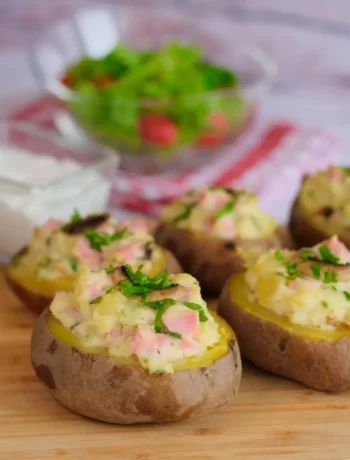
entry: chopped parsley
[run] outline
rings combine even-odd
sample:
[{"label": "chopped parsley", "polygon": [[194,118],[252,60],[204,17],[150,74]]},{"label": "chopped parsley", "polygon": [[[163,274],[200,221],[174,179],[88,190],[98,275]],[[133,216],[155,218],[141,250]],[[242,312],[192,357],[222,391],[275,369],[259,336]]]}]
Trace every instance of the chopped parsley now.
[{"label": "chopped parsley", "polygon": [[203,308],[199,304],[190,302],[183,302],[185,306],[192,310],[198,311],[199,315],[199,320],[200,322],[204,322],[208,321],[208,318]]},{"label": "chopped parsley", "polygon": [[187,204],[183,203],[184,208],[183,212],[174,219],[173,222],[176,223],[180,222],[180,221],[188,219],[193,209],[196,205],[196,203]]},{"label": "chopped parsley", "polygon": [[126,227],[121,230],[112,234],[106,233],[104,232],[87,229],[84,231],[86,237],[89,241],[91,249],[100,250],[102,246],[107,246],[113,242],[118,241],[124,238],[131,233],[129,231]]},{"label": "chopped parsley", "polygon": [[[121,293],[127,297],[141,295],[141,304],[150,308],[157,310],[154,325],[154,329],[156,333],[162,333],[170,335],[177,338],[181,338],[181,334],[172,331],[164,330],[162,319],[164,314],[170,306],[174,305],[178,302],[172,298],[167,298],[155,301],[148,301],[146,297],[148,293],[161,289],[165,289],[176,285],[168,278],[168,271],[166,270],[154,277],[151,277],[141,272],[142,266],[138,267],[137,271],[134,271],[130,265],[125,265],[124,269],[128,277],[128,279],[121,280],[106,291],[106,295],[113,292],[120,288]],[[198,311],[200,323],[208,321],[208,317],[202,306],[196,303],[188,302],[182,302],[186,307],[193,310]],[[90,301],[90,304],[97,304],[101,302],[103,296],[100,296]]]},{"label": "chopped parsley", "polygon": [[73,272],[77,272],[78,266],[78,261],[74,258],[69,258],[68,261]]},{"label": "chopped parsley", "polygon": [[115,267],[111,262],[109,265],[105,267],[105,270],[107,274],[111,274],[115,271]]},{"label": "chopped parsley", "polygon": [[97,304],[101,302],[102,298],[102,296],[100,296],[94,299],[89,302],[91,304]]},{"label": "chopped parsley", "polygon": [[71,216],[70,215],[70,219],[62,228],[62,230],[65,230],[69,228],[70,226],[71,225],[76,223],[82,220],[82,216],[80,214],[77,209],[74,209],[74,210]]},{"label": "chopped parsley", "polygon": [[52,242],[52,236],[51,236],[47,238],[46,241],[47,246],[50,246]]},{"label": "chopped parsley", "polygon": [[82,217],[76,208],[75,208],[73,212],[73,213],[70,218],[70,222],[68,223],[72,224],[80,221],[81,219],[82,221]]},{"label": "chopped parsley", "polygon": [[310,258],[314,257],[315,254],[314,254],[313,250],[309,249],[302,249],[299,253],[300,258],[304,260],[308,260]]},{"label": "chopped parsley", "polygon": [[326,301],[322,300],[321,303],[324,308],[328,308],[329,305]]},{"label": "chopped parsley", "polygon": [[324,273],[324,283],[337,283],[338,281],[338,277],[336,272],[328,269]]},{"label": "chopped parsley", "polygon": [[215,220],[219,219],[220,218],[224,215],[229,213],[233,211],[234,207],[234,203],[231,201],[224,206],[216,211],[214,216]]},{"label": "chopped parsley", "polygon": [[321,264],[319,263],[313,263],[311,267],[313,274],[316,279],[319,279],[321,274]]},{"label": "chopped parsley", "polygon": [[348,301],[349,299],[350,301],[350,293],[346,291],[343,291],[344,295]]},{"label": "chopped parsley", "polygon": [[293,279],[297,277],[302,275],[302,273],[298,270],[297,269],[297,263],[289,262],[291,261],[286,260],[282,253],[279,250],[275,252],[275,258],[282,263],[282,265],[286,268],[288,276],[288,277]]},{"label": "chopped parsley", "polygon": [[322,245],[319,250],[321,256],[323,261],[328,262],[334,264],[338,264],[340,259],[340,258],[333,254],[329,247],[326,245]]}]

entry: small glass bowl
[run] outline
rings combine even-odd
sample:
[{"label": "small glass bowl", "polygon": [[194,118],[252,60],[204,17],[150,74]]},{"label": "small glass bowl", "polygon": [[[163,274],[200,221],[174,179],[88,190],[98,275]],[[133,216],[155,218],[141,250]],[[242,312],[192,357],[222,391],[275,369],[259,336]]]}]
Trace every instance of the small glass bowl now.
[{"label": "small glass bowl", "polygon": [[[0,252],[12,254],[28,243],[34,227],[43,223],[50,218],[68,220],[75,208],[83,215],[105,211],[110,196],[112,181],[118,167],[119,157],[106,149],[92,144],[88,147],[81,148],[55,134],[39,129],[33,125],[17,122],[0,122]],[[15,155],[17,152],[26,154],[22,162],[22,166],[13,162],[11,167],[12,175],[8,176],[8,170],[3,166],[7,155]],[[52,173],[54,169],[59,167],[65,168],[59,176]],[[28,155],[33,156],[33,161],[28,159]],[[26,174],[28,170],[32,170],[31,174]]]},{"label": "small glass bowl", "polygon": [[[210,20],[154,8],[116,5],[88,7],[77,10],[71,17],[55,23],[46,29],[30,48],[30,56],[34,72],[42,86],[62,102],[74,120],[87,135],[116,150],[121,154],[124,168],[135,171],[150,172],[188,168],[205,162],[207,157],[214,155],[225,145],[231,143],[247,126],[276,73],[276,63],[258,47],[253,45],[236,43],[227,40],[229,23],[217,24]],[[221,89],[190,97],[182,101],[184,115],[191,124],[191,110],[197,111],[209,104],[215,107],[215,102],[218,98],[225,99],[230,110],[224,114],[226,120],[225,133],[218,137],[211,134],[212,124],[207,120],[203,120],[202,124],[190,139],[180,130],[179,140],[166,147],[157,147],[142,140],[139,127],[142,114],[162,113],[168,115],[179,101],[152,98],[135,102],[125,97],[116,99],[113,95],[102,103],[96,96],[77,94],[60,82],[67,68],[83,56],[101,57],[108,53],[119,41],[138,49],[154,49],[173,41],[197,45],[203,49],[205,60],[225,67],[237,74],[240,82],[239,88]]]}]

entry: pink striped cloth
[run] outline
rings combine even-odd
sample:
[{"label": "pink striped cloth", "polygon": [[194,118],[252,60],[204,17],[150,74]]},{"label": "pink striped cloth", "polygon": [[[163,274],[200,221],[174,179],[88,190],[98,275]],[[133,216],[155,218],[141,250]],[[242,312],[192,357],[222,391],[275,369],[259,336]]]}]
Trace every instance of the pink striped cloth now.
[{"label": "pink striped cloth", "polygon": [[[303,175],[326,167],[338,159],[338,144],[333,134],[328,130],[298,126],[292,123],[277,122],[254,131],[254,135],[247,133],[211,161],[200,167],[174,175],[164,174],[153,176],[129,173],[125,171],[118,171],[112,186],[111,205],[151,215],[157,215],[164,204],[191,188],[207,185],[234,186],[248,189],[258,194],[263,205],[271,206],[275,199],[283,194],[289,196],[296,191]],[[49,97],[45,96],[22,108],[11,117],[15,120],[30,122],[51,130],[55,129],[53,117],[58,105]]]}]

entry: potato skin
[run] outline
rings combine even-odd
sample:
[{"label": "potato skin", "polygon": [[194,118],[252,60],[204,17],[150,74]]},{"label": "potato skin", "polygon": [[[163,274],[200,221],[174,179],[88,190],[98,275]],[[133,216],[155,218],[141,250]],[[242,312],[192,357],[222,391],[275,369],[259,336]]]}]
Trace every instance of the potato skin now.
[{"label": "potato skin", "polygon": [[[306,217],[304,217],[299,207],[299,198],[296,198],[292,206],[290,218],[288,226],[289,227],[289,231],[297,248],[307,247],[311,247],[323,241],[333,235],[321,231],[313,226],[311,222],[308,221]],[[343,241],[349,248],[350,238],[347,243]]]},{"label": "potato skin", "polygon": [[[236,251],[236,244],[234,241],[232,248],[227,248],[228,241],[210,238],[206,239],[196,237],[194,233],[185,229],[180,229],[173,225],[165,223],[161,223],[155,231],[155,239],[157,243],[171,251],[179,261],[185,271],[195,277],[200,283],[202,290],[206,295],[215,296],[219,295],[228,277],[237,272],[241,271],[243,267],[242,261]],[[264,250],[275,247],[280,248],[282,243],[277,231],[271,238],[263,240],[247,241],[241,241],[237,244],[245,249],[251,246],[257,246]]]},{"label": "potato skin", "polygon": [[219,301],[218,312],[235,330],[240,348],[242,357],[252,362],[258,367],[270,372],[301,383],[317,390],[332,392],[342,392],[350,389],[350,336],[333,343],[325,341],[310,341],[305,338],[274,323],[260,318],[252,313],[241,308],[232,301],[229,283],[228,281],[222,293]]},{"label": "potato skin", "polygon": [[[9,287],[12,291],[22,302],[25,305],[36,314],[40,314],[44,309],[50,305],[53,299],[51,297],[36,293],[27,289],[27,288],[21,285],[11,278],[9,271],[6,275],[6,280]],[[165,254],[165,265],[169,272],[173,274],[182,273],[182,268],[177,260],[171,252],[167,250],[164,250]],[[12,259],[16,258],[18,262],[18,255]]]},{"label": "potato skin", "polygon": [[238,391],[241,377],[241,363],[238,345],[235,338],[231,341],[229,353],[216,361],[211,367],[177,371],[173,374],[150,374],[147,370],[133,366],[119,365],[107,357],[83,353],[66,345],[51,334],[47,327],[46,321],[47,309],[38,318],[34,328],[31,344],[31,358],[34,369],[38,377],[46,386],[54,398],[73,411],[90,418],[111,423],[126,424],[171,422],[206,414],[228,403]]}]

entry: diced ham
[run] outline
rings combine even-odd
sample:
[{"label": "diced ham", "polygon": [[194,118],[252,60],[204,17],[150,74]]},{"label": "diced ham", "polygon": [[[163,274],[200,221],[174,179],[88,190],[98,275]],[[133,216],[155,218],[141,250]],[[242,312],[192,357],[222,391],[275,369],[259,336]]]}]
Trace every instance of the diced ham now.
[{"label": "diced ham", "polygon": [[112,284],[110,277],[104,272],[96,272],[94,273],[90,273],[88,280],[86,281],[85,290],[88,300],[92,300],[104,294],[107,288],[109,288]]},{"label": "diced ham", "polygon": [[68,316],[76,321],[76,323],[81,323],[82,321],[82,317],[80,311],[76,310],[76,309],[71,307],[67,307],[65,310],[65,312]]},{"label": "diced ham", "polygon": [[201,231],[205,232],[206,233],[210,233],[214,227],[215,221],[214,217],[210,216],[208,217],[206,217],[201,223]]},{"label": "diced ham", "polygon": [[192,339],[188,338],[182,338],[180,342],[180,346],[186,353],[186,355],[193,355],[198,354],[203,351],[203,345]]},{"label": "diced ham", "polygon": [[219,209],[226,205],[230,200],[231,199],[224,190],[207,190],[205,194],[202,197],[199,202],[199,206],[207,210],[214,211]]},{"label": "diced ham", "polygon": [[236,235],[236,233],[234,221],[232,214],[226,214],[217,220],[217,221],[215,225],[215,229],[218,235],[224,238],[226,238],[233,239]]},{"label": "diced ham", "polygon": [[182,309],[174,308],[170,307],[163,316],[163,323],[169,331],[176,332],[180,334],[185,337],[196,337],[199,332],[199,316],[197,311],[186,308],[187,309]]},{"label": "diced ham", "polygon": [[47,230],[51,231],[58,230],[62,227],[63,223],[62,221],[53,218],[49,218],[40,228],[42,230]]},{"label": "diced ham", "polygon": [[104,233],[111,234],[115,233],[115,231],[116,231],[114,226],[110,224],[104,224],[100,226],[99,226],[98,230]]},{"label": "diced ham", "polygon": [[350,252],[344,244],[340,241],[339,242],[338,236],[334,235],[323,243],[321,243],[321,247],[323,244],[327,245],[334,255],[340,258],[342,263],[345,263],[350,262]]},{"label": "diced ham", "polygon": [[102,262],[102,257],[101,253],[91,248],[88,240],[84,236],[79,238],[74,246],[72,251],[73,255],[80,261],[85,263],[91,268],[95,268],[99,266]]},{"label": "diced ham", "polygon": [[119,229],[125,228],[126,227],[130,232],[135,233],[149,233],[149,229],[147,224],[146,221],[142,220],[130,220],[126,221],[123,221],[123,222],[119,224]]},{"label": "diced ham", "polygon": [[327,172],[328,178],[332,181],[338,183],[340,183],[344,181],[345,175],[343,171],[339,168],[334,166],[329,166]]},{"label": "diced ham", "polygon": [[139,326],[136,330],[132,339],[131,344],[131,349],[133,353],[139,357],[144,358],[153,356],[154,357],[164,357],[168,353],[171,341],[170,337],[163,334],[156,333],[148,328],[149,327]]},{"label": "diced ham", "polygon": [[102,248],[103,256],[104,260],[107,261],[116,260],[121,263],[127,262],[133,260],[142,258],[144,255],[144,246],[138,242],[134,243],[127,244],[123,246],[113,245],[107,246]]}]

